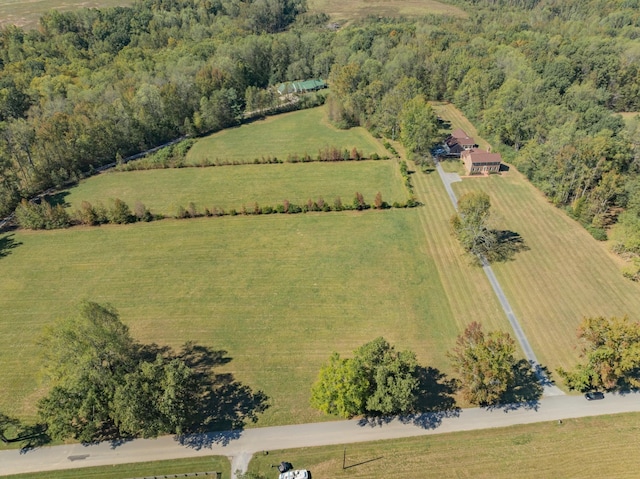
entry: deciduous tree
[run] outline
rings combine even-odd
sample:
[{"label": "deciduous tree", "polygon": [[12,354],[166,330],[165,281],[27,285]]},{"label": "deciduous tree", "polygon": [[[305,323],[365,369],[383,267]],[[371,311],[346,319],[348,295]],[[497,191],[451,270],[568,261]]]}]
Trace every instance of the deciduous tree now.
[{"label": "deciduous tree", "polygon": [[640,387],[640,323],[631,321],[626,317],[614,317],[608,318],[600,317],[585,318],[578,329],[578,337],[580,341],[580,351],[584,361],[570,371],[559,367],[558,372],[569,388],[583,391],[591,389],[604,389],[609,390],[633,387]]},{"label": "deciduous tree", "polygon": [[457,339],[455,347],[448,355],[452,362],[455,371],[459,374],[462,392],[465,398],[475,404],[486,405],[498,403],[502,396],[514,382],[514,367],[516,363],[514,356],[515,344],[512,338],[506,333],[499,331],[495,331],[485,335],[479,323],[473,321]]}]

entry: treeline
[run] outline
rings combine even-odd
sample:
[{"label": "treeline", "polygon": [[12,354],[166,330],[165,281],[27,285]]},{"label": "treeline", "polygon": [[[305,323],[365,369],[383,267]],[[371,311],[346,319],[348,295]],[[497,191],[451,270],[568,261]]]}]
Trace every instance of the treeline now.
[{"label": "treeline", "polygon": [[388,156],[381,156],[374,152],[368,157],[360,150],[355,147],[351,149],[345,149],[334,146],[328,146],[319,150],[316,156],[312,156],[307,153],[301,154],[289,154],[284,158],[273,157],[269,155],[246,160],[233,160],[205,157],[196,163],[186,163],[186,157],[188,151],[196,141],[191,138],[162,149],[141,159],[128,162],[116,166],[116,171],[130,171],[156,169],[194,167],[204,167],[238,165],[259,164],[303,163],[314,162],[331,162],[377,160],[389,160]]},{"label": "treeline", "polygon": [[[80,207],[70,213],[61,204],[53,205],[44,197],[37,202],[21,201],[15,212],[15,220],[21,228],[36,230],[46,230],[66,228],[79,225],[94,226],[105,224],[123,224],[154,221],[164,219],[165,215],[152,213],[141,201],[136,202],[133,209],[125,202],[118,198],[109,200],[107,205],[100,203],[93,205],[87,201],[82,201]],[[356,192],[351,202],[343,202],[339,196],[329,203],[320,197],[316,200],[308,199],[305,203],[297,204],[287,200],[275,205],[259,205],[256,201],[249,207],[244,205],[239,209],[232,208],[227,210],[215,206],[202,209],[192,202],[185,206],[179,205],[172,217],[177,219],[247,215],[294,214],[313,212],[330,212],[354,210],[361,211],[374,208],[379,210],[393,208],[413,208],[421,205],[412,196],[405,202],[394,201],[391,205],[384,201],[380,192],[376,193],[372,204],[366,201],[362,193]]]},{"label": "treeline", "polygon": [[[280,81],[327,76],[332,58],[326,54],[330,41],[330,31],[314,27],[325,19],[301,15],[305,9],[304,0],[262,0],[258,2],[234,0],[143,0],[130,7],[86,9],[63,13],[54,11],[44,15],[37,30],[27,31],[11,26],[0,31],[0,216],[8,215],[21,199],[77,178],[90,170],[185,135],[194,135],[238,124],[247,108],[273,108],[274,97],[260,92]],[[295,31],[282,32],[299,18]]]}]

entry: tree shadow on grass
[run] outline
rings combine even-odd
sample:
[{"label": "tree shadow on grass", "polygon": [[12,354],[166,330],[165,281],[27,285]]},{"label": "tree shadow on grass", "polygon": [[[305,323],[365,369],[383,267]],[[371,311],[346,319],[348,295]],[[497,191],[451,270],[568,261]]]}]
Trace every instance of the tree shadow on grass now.
[{"label": "tree shadow on grass", "polygon": [[244,427],[249,422],[256,422],[259,414],[263,412],[269,407],[268,398],[262,391],[253,391],[250,387],[239,382],[229,373],[215,374],[212,369],[216,366],[228,363],[231,359],[225,351],[214,351],[209,348],[189,342],[178,355],[197,373],[199,386],[186,434],[176,436],[176,440],[182,445],[196,449],[208,448],[215,444],[228,444],[231,440],[239,438]]},{"label": "tree shadow on grass", "polygon": [[11,254],[12,250],[23,244],[15,240],[14,234],[7,234],[9,235],[0,236],[0,258],[6,257]]},{"label": "tree shadow on grass", "polygon": [[412,424],[424,429],[434,429],[440,426],[444,418],[458,417],[461,409],[457,406],[453,396],[459,387],[454,379],[450,379],[436,368],[426,368],[420,367],[418,371],[419,383],[415,408],[416,413],[402,416],[366,416],[358,421],[358,425],[374,427],[384,425],[396,419],[405,424]]},{"label": "tree shadow on grass", "polygon": [[18,443],[22,443],[20,453],[24,454],[38,447],[48,444],[51,440],[46,431],[46,426],[42,424],[28,425],[24,425],[18,420],[0,413],[0,441],[6,444]]},{"label": "tree shadow on grass", "polygon": [[486,407],[489,409],[501,409],[505,412],[521,409],[530,409],[537,410],[539,406],[539,401],[543,393],[543,389],[538,372],[529,361],[522,359],[514,366],[515,377],[513,385],[503,394],[498,404]]},{"label": "tree shadow on grass", "polygon": [[65,208],[67,208],[71,205],[67,202],[66,197],[71,193],[68,191],[60,191],[52,194],[46,195],[44,199],[53,207],[60,205]]},{"label": "tree shadow on grass", "polygon": [[530,249],[526,244],[523,238],[518,233],[507,230],[492,230],[491,233],[495,236],[496,244],[490,249],[483,252],[484,255],[490,263],[499,262],[505,262],[513,260],[516,254]]}]

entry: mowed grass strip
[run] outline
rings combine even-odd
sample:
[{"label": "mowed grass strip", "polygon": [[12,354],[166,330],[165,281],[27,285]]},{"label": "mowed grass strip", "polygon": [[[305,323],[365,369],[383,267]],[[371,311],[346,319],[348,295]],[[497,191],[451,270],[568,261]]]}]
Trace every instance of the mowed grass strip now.
[{"label": "mowed grass strip", "polygon": [[493,212],[498,219],[497,227],[519,233],[530,250],[516,254],[512,262],[494,264],[494,270],[541,363],[553,370],[560,366],[570,369],[578,359],[576,329],[584,316],[599,316],[627,315],[633,320],[640,320],[640,286],[623,277],[615,260],[604,244],[596,241],[577,223],[560,210],[551,205],[514,167],[506,175],[466,179],[452,186],[458,197],[469,191],[483,190],[490,195]]},{"label": "mowed grass strip", "polygon": [[355,147],[368,158],[374,153],[383,156],[390,153],[362,127],[356,127],[346,130],[340,130],[331,125],[326,116],[326,110],[323,106],[269,117],[237,127],[221,131],[199,140],[187,154],[186,163],[200,165],[205,161],[246,162],[269,157],[286,161],[289,155],[309,155],[315,159],[319,150],[329,147],[351,150]]},{"label": "mowed grass strip", "polygon": [[91,479],[120,479],[128,477],[154,477],[163,478],[173,474],[184,474],[204,472],[222,472],[222,478],[227,479],[231,477],[229,458],[218,456],[135,463],[54,471],[4,476],[11,479],[41,479],[45,477],[49,479],[72,479],[76,478]]},{"label": "mowed grass strip", "polygon": [[327,418],[309,407],[310,388],[320,368],[334,350],[347,355],[365,342],[382,335],[400,349],[412,349],[423,365],[442,365],[445,352],[455,343],[455,322],[434,261],[424,250],[425,239],[416,209],[319,214],[167,220],[153,223],[12,234],[17,246],[0,260],[4,274],[0,278],[0,354],[1,412],[33,420],[37,399],[44,393],[38,374],[41,364],[36,340],[44,325],[64,314],[69,314],[81,299],[112,303],[138,340],[177,347],[191,339],[214,349],[226,351],[231,360],[221,371],[230,371],[244,384],[267,393],[271,406],[260,419],[259,425],[309,422]]},{"label": "mowed grass strip", "polygon": [[13,24],[28,29],[32,29],[37,27],[40,17],[46,12],[53,9],[64,11],[68,11],[80,8],[102,8],[118,6],[126,6],[132,4],[133,0],[27,0],[3,0],[0,3],[0,26],[4,27]]},{"label": "mowed grass strip", "polygon": [[451,130],[449,133],[457,128],[462,128],[469,136],[473,138],[480,149],[488,150],[490,148],[490,144],[483,138],[479,135],[476,128],[457,107],[449,102],[431,101],[430,104],[438,116],[451,123]]},{"label": "mowed grass strip", "polygon": [[327,13],[334,21],[352,21],[373,16],[382,17],[397,17],[401,16],[412,18],[433,14],[440,15],[449,15],[463,18],[467,18],[467,13],[458,7],[433,0],[401,0],[392,2],[381,0],[351,0],[346,2],[338,0],[308,0],[309,11]]},{"label": "mowed grass strip", "polygon": [[[637,453],[637,435],[640,428],[640,413],[563,420],[562,424],[553,422],[395,440],[301,449],[270,451],[268,456],[256,454],[250,464],[250,471],[263,473],[270,477],[270,464],[276,464],[283,460],[290,461],[295,467],[311,470],[313,477],[332,478],[336,477],[378,479],[393,477],[408,479],[441,478],[446,477],[502,479],[567,477],[598,478],[604,477],[627,478],[637,477],[640,466],[640,458]],[[347,467],[343,470],[343,456]]]},{"label": "mowed grass strip", "polygon": [[396,160],[353,162],[249,165],[122,172],[109,172],[84,180],[77,186],[63,193],[72,211],[80,207],[82,201],[88,201],[95,206],[101,202],[107,206],[109,199],[120,198],[133,208],[136,202],[140,201],[155,214],[175,215],[178,206],[186,207],[192,201],[202,214],[205,208],[223,208],[227,211],[233,208],[240,212],[243,205],[250,211],[256,202],[261,206],[282,204],[284,199],[299,205],[306,203],[309,198],[316,202],[320,196],[331,206],[337,196],[346,204],[351,204],[356,191],[363,193],[366,203],[373,204],[377,192],[381,192],[383,200],[389,203],[407,201],[408,195],[402,184]]},{"label": "mowed grass strip", "polygon": [[424,174],[419,171],[411,175],[417,199],[423,203],[424,207],[417,210],[424,238],[422,254],[432,257],[453,313],[454,322],[449,325],[451,335],[459,335],[469,323],[476,321],[484,325],[487,330],[499,329],[507,332],[511,331],[507,318],[500,306],[482,269],[475,266],[464,252],[450,230],[449,221],[455,211],[437,173]]}]

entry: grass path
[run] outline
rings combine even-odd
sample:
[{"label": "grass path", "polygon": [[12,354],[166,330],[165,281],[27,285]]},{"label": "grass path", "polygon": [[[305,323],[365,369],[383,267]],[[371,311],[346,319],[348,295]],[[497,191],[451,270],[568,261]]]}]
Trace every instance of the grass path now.
[{"label": "grass path", "polygon": [[481,149],[487,150],[490,148],[490,144],[483,138],[479,135],[477,129],[456,106],[448,102],[432,101],[430,103],[437,115],[451,123],[451,131],[457,128],[462,128],[467,134],[473,138]]}]

